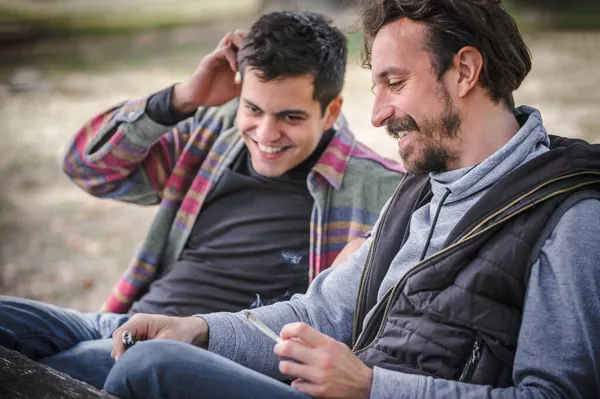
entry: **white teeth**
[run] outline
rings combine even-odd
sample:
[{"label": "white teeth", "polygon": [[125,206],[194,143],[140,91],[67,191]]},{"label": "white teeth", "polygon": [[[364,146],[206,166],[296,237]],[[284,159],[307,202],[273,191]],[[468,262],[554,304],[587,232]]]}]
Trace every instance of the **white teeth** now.
[{"label": "white teeth", "polygon": [[265,146],[257,143],[260,150],[266,153],[273,154],[280,152],[284,150],[284,147],[275,147]]}]

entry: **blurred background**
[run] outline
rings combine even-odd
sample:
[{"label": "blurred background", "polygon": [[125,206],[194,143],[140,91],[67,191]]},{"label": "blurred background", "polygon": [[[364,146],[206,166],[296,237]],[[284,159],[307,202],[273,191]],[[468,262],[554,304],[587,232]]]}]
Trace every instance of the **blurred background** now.
[{"label": "blurred background", "polygon": [[[0,183],[0,295],[18,295],[88,311],[96,311],[128,264],[154,213],[154,209],[121,204],[89,197],[69,182],[58,169],[61,155],[69,139],[88,118],[117,102],[144,96],[184,79],[191,73],[202,56],[211,50],[225,33],[236,28],[248,28],[260,13],[278,9],[311,10],[329,14],[348,34],[351,52],[344,94],[344,111],[359,139],[387,157],[397,158],[393,141],[382,131],[370,126],[370,113],[373,97],[370,91],[370,72],[360,68],[357,55],[361,34],[354,31],[356,17],[351,7],[343,6],[340,0],[0,0]],[[533,70],[516,95],[517,104],[528,104],[541,110],[546,126],[551,133],[600,142],[600,0],[517,0],[505,3],[521,25],[533,55]]]}]

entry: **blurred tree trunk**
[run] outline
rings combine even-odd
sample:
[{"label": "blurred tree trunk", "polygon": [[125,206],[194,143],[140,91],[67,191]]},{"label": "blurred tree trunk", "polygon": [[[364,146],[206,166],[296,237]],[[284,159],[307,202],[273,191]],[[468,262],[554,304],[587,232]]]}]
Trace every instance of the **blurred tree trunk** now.
[{"label": "blurred tree trunk", "polygon": [[58,398],[69,399],[118,399],[113,396],[98,390],[83,382],[79,381],[39,363],[27,358],[19,353],[0,346],[0,397],[4,399],[54,399]]}]

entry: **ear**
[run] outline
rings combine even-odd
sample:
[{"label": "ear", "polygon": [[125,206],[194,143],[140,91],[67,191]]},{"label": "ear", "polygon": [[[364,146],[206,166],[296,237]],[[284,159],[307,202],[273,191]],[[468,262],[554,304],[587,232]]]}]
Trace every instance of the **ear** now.
[{"label": "ear", "polygon": [[323,131],[327,130],[333,127],[334,123],[338,118],[341,112],[343,101],[342,97],[338,96],[329,103],[326,110],[324,117],[325,121]]},{"label": "ear", "polygon": [[477,85],[483,65],[483,57],[477,49],[471,46],[465,46],[453,57],[453,67],[458,72],[457,91],[458,98],[463,98]]}]

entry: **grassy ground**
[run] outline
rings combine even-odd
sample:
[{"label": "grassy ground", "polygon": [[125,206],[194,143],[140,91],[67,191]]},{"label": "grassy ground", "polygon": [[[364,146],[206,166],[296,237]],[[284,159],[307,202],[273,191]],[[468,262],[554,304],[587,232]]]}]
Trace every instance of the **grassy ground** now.
[{"label": "grassy ground", "polygon": [[[0,196],[0,294],[20,295],[85,310],[97,309],[130,260],[153,215],[153,209],[94,199],[75,188],[59,171],[59,161],[67,141],[88,118],[103,109],[122,100],[139,97],[183,79],[191,72],[202,55],[212,48],[224,32],[237,26],[238,20],[206,27],[188,28],[101,39],[71,39],[67,42],[38,43],[27,49],[28,54],[12,64],[0,64],[0,175],[3,184]],[[528,37],[534,57],[534,70],[517,94],[517,102],[531,104],[542,111],[547,129],[553,133],[600,142],[600,92],[595,88],[600,87],[600,33],[550,33]],[[372,100],[369,72],[361,69],[354,60],[349,67],[346,80],[344,111],[359,139],[387,157],[396,157],[394,143],[381,130],[375,129],[369,123]],[[17,93],[9,91],[7,83],[22,66],[37,68],[39,75],[35,90]]]}]

